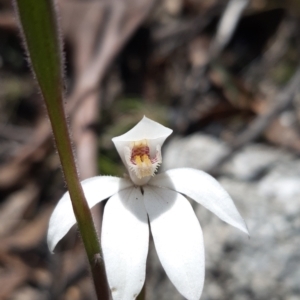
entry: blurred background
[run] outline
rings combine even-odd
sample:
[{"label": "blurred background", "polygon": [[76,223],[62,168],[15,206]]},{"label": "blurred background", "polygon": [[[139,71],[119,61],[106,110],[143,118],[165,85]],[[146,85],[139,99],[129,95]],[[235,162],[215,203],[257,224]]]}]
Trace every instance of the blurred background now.
[{"label": "blurred background", "polygon": [[[161,170],[186,166],[204,170],[216,177],[231,195],[249,227],[250,239],[199,206],[194,207],[203,228],[206,254],[206,277],[202,299],[219,300],[300,300],[300,158],[300,70],[300,2],[296,0],[283,1],[269,0],[123,0],[99,1],[61,0],[57,2],[64,42],[66,89],[66,101],[81,180],[101,173],[122,176],[125,170],[110,139],[125,132],[145,115],[175,130],[164,147],[164,162]],[[85,255],[75,227],[58,246],[54,256],[49,253],[46,243],[46,235],[49,218],[58,200],[66,189],[42,100],[27,65],[10,0],[0,0],[0,300],[95,299],[87,268]],[[146,291],[148,300],[183,299],[168,280],[158,261],[154,248],[151,242],[147,272]],[[100,232],[102,207],[94,209]]]}]

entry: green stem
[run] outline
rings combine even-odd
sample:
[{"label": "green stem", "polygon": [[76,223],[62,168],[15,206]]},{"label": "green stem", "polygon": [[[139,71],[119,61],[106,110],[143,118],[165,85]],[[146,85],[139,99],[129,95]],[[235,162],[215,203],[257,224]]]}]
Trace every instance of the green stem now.
[{"label": "green stem", "polygon": [[70,195],[74,212],[88,258],[95,287],[97,298],[103,300],[110,299],[104,264],[101,250],[96,230],[92,218],[91,212],[86,200],[80,183],[74,158],[64,107],[62,65],[63,60],[57,20],[54,6],[51,0],[15,0],[15,6],[19,19],[27,53],[30,59],[32,70],[36,78],[44,98],[52,127],[56,146],[61,162],[62,168]]},{"label": "green stem", "polygon": [[59,102],[56,107],[46,102],[48,112],[52,127],[56,145],[61,162],[63,171],[65,178],[72,202],[73,208],[86,252],[87,254],[93,278],[98,299],[109,299],[105,269],[103,261],[101,258],[102,254],[98,239],[97,233],[93,222],[91,212],[86,200],[78,177],[77,170],[72,152],[72,148],[67,124],[63,105]]}]

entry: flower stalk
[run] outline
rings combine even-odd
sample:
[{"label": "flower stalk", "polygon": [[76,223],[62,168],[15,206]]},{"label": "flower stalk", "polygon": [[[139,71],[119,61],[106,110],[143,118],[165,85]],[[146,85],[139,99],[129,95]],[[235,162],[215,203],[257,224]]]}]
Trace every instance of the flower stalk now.
[{"label": "flower stalk", "polygon": [[62,49],[55,9],[53,2],[49,0],[15,0],[14,4],[19,20],[20,28],[31,67],[40,88],[47,110],[53,131],[54,139],[61,163],[63,172],[72,203],[73,210],[88,258],[98,300],[99,299],[109,299],[109,294],[104,263],[102,259],[102,254],[96,230],[93,221],[92,216],[80,183],[75,162],[64,106],[64,85],[62,73],[63,60],[62,53]]}]

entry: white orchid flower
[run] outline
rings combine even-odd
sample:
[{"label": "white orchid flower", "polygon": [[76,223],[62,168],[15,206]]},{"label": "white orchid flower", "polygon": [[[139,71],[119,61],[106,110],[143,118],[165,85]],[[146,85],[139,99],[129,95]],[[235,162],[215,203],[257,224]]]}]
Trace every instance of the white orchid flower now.
[{"label": "white orchid flower", "polygon": [[[149,222],[158,257],[169,278],[181,294],[189,300],[195,300],[200,298],[202,292],[204,280],[204,247],[201,227],[189,202],[183,195],[188,196],[214,213],[221,219],[248,234],[246,225],[228,194],[215,179],[206,173],[195,169],[187,168],[174,169],[154,176],[156,170],[162,162],[161,147],[167,137],[171,134],[172,130],[144,117],[137,125],[125,134],[112,139],[128,171],[130,178],[121,178],[106,176],[100,176],[88,179],[82,182],[82,187],[87,200],[90,207],[110,197],[105,207],[101,242],[108,280],[112,294],[113,299],[124,300],[135,299],[142,289],[145,279],[146,260],[148,251],[149,235]],[[51,216],[48,233],[48,244],[51,252],[76,222],[71,203],[69,193],[65,193],[59,202]]]}]

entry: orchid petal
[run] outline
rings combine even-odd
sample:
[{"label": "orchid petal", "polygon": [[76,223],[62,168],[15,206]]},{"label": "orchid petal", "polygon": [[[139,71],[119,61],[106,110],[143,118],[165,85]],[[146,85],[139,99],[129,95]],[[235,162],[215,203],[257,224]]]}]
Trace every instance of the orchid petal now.
[{"label": "orchid petal", "polygon": [[162,146],[165,140],[172,132],[172,130],[144,116],[142,120],[139,123],[126,133],[120,136],[113,138],[112,140],[124,164],[126,165],[124,150],[125,147],[129,147],[132,142],[146,140],[148,141],[150,150],[150,155],[154,156],[157,150],[157,145]]},{"label": "orchid petal", "polygon": [[143,198],[140,188],[132,187],[119,192],[110,198],[105,207],[102,231],[102,247],[108,281],[112,294],[113,300],[124,300],[135,299],[142,289],[145,279],[146,261],[148,250],[149,232],[147,215],[142,198]]},{"label": "orchid petal", "polygon": [[149,185],[164,187],[171,189],[186,195],[202,205],[215,214],[224,221],[246,233],[249,234],[247,227],[244,220],[239,213],[228,193],[223,188],[212,176],[202,171],[189,168],[180,168],[178,169],[173,169],[158,175],[151,179]]},{"label": "orchid petal", "polygon": [[[54,210],[50,219],[47,238],[48,246],[52,253],[57,244],[67,233],[76,222],[76,219],[74,214],[70,197],[69,192],[66,192],[60,200]],[[120,190],[127,188],[133,184],[128,180],[115,177],[107,176],[99,176],[97,177],[90,178],[81,182],[82,187],[87,201],[90,208],[96,204],[116,193]]]},{"label": "orchid petal", "polygon": [[189,300],[196,300],[200,298],[202,292],[204,280],[204,249],[202,231],[200,225],[190,204],[187,199],[180,194],[171,190],[156,187],[144,186],[144,196],[145,206],[149,217],[151,230],[158,256],[169,278],[181,294]]}]

